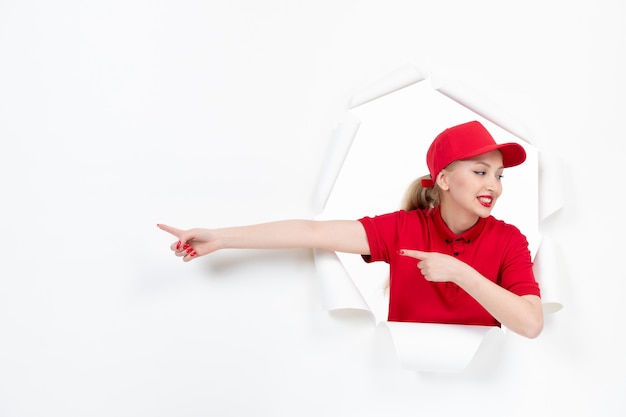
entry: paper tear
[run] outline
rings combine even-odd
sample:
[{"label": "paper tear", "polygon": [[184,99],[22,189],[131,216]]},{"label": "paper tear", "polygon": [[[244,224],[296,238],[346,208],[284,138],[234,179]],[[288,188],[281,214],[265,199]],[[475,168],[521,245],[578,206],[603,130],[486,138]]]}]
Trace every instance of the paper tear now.
[{"label": "paper tear", "polygon": [[[399,360],[405,369],[426,372],[460,372],[469,364],[482,344],[497,344],[505,335],[505,331],[499,327],[403,322],[382,322],[390,331]],[[371,312],[370,308],[335,252],[315,251],[315,259],[327,309],[332,311],[352,309]],[[499,127],[532,145],[530,135],[522,124],[486,98],[466,86],[430,74],[432,88]],[[360,122],[349,113],[334,134],[327,159],[322,169],[322,174],[316,194],[315,205],[318,214],[323,212],[351,145],[357,133]],[[541,287],[544,310],[548,315],[560,310],[563,306],[559,301],[560,294],[558,283],[561,273],[556,245],[544,236],[534,260],[534,270]],[[560,167],[557,160],[540,153],[538,218],[539,222],[561,208],[563,204]],[[351,109],[426,79],[425,73],[413,65],[407,64],[373,83],[353,96],[350,105]]]},{"label": "paper tear", "polygon": [[501,337],[489,338],[489,343],[498,343],[504,335],[501,328],[493,326],[483,326],[444,324],[422,323],[392,322],[384,322],[391,334],[399,362],[404,369],[413,371],[455,373],[462,372],[472,360],[483,342],[487,340],[486,336],[490,333],[498,333]]},{"label": "paper tear", "polygon": [[354,108],[399,90],[426,79],[426,76],[415,66],[411,64],[405,64],[405,65],[390,73],[382,77],[363,89],[353,96],[349,106],[350,110]]},{"label": "paper tear", "polygon": [[558,300],[561,300],[561,294],[560,283],[563,276],[561,258],[557,245],[551,238],[544,236],[541,242],[534,261],[533,268],[535,276],[541,288],[541,297],[544,310],[544,314],[551,314],[559,311],[563,308],[563,304]]},{"label": "paper tear", "polygon": [[323,158],[316,190],[314,194],[313,201],[314,212],[318,214],[323,211],[354,139],[358,131],[360,121],[354,116],[349,113],[347,113],[343,120],[333,132],[331,139],[328,146],[325,158]]},{"label": "paper tear", "polygon": [[541,222],[545,220],[550,216],[558,211],[563,207],[564,203],[563,170],[563,165],[562,161],[559,157],[540,151],[539,156],[539,221]]},{"label": "paper tear", "polygon": [[433,88],[458,103],[526,142],[531,144],[530,135],[525,127],[517,120],[493,102],[483,95],[463,84],[449,80],[445,80],[439,76],[431,78],[431,84]]},{"label": "paper tear", "polygon": [[372,313],[370,308],[342,263],[335,252],[315,249],[314,252],[315,263],[322,290],[322,295],[324,304],[327,310],[331,311],[343,309],[345,310],[354,309]]}]

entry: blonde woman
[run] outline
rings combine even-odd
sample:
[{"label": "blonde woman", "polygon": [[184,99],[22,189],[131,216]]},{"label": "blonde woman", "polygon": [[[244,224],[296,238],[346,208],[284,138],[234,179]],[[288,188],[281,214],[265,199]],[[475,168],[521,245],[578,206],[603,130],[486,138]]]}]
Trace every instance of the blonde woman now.
[{"label": "blonde woman", "polygon": [[503,170],[525,162],[526,154],[521,145],[514,143],[497,144],[485,127],[475,120],[444,130],[434,139],[425,157],[430,174],[415,181],[407,193],[403,209],[396,212],[353,220],[316,221],[312,220],[285,220],[254,225],[215,229],[199,228],[184,230],[162,224],[157,227],[177,237],[171,248],[185,263],[224,248],[250,248],[267,249],[312,248],[358,254],[367,262],[383,261],[389,264],[390,269],[388,321],[401,321],[485,325],[504,325],[509,329],[528,338],[538,337],[543,328],[543,315],[539,287],[534,277],[527,239],[516,227],[493,217],[491,213],[502,192]]}]

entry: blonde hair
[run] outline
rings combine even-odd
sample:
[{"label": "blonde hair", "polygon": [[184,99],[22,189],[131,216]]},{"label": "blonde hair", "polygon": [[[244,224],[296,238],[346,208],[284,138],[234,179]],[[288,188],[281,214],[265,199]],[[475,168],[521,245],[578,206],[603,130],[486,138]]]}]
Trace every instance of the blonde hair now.
[{"label": "blonde hair", "polygon": [[432,181],[431,176],[429,175],[425,175],[415,180],[411,183],[406,191],[401,203],[400,209],[402,210],[409,211],[419,209],[431,209],[440,204],[440,189],[436,184],[431,188],[422,187],[422,180]]}]

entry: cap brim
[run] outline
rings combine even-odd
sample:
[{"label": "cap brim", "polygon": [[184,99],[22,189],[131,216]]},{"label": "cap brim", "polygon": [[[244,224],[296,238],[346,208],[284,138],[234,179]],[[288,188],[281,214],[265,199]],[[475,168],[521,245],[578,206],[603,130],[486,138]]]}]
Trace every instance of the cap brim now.
[{"label": "cap brim", "polygon": [[498,149],[502,155],[504,168],[513,167],[522,164],[526,158],[526,151],[522,146],[513,142],[500,144],[494,144],[477,149],[470,155],[465,156],[459,159],[469,159]]},{"label": "cap brim", "polygon": [[498,145],[497,149],[502,153],[503,159],[503,164],[504,168],[516,166],[522,164],[526,159],[526,151],[520,144],[511,142],[512,143],[507,143]]}]

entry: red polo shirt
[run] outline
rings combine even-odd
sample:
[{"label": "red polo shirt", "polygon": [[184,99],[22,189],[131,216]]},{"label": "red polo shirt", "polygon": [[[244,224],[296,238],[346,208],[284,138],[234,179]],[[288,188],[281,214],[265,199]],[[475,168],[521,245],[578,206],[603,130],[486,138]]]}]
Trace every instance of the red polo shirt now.
[{"label": "red polo shirt", "polygon": [[359,220],[364,226],[370,246],[370,255],[363,257],[366,262],[383,261],[390,265],[390,293],[388,321],[401,321],[485,325],[500,325],[476,300],[452,282],[431,282],[426,280],[417,267],[418,260],[397,254],[400,249],[410,249],[442,253],[454,256],[471,266],[488,279],[518,295],[540,295],[539,287],[534,277],[531,258],[526,237],[514,226],[491,217],[481,219],[465,233],[457,235],[450,230],[442,219],[439,207],[429,210],[400,211],[374,217],[366,217]]}]

